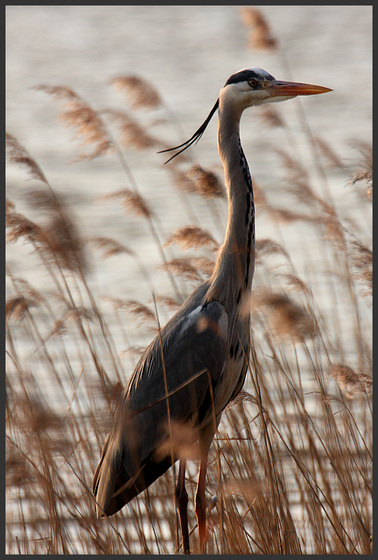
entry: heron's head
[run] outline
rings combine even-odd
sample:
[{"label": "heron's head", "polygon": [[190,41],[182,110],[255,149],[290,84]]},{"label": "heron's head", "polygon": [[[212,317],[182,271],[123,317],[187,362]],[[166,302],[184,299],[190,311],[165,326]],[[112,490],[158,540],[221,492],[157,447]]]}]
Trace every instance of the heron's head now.
[{"label": "heron's head", "polygon": [[243,110],[248,107],[286,100],[301,95],[313,95],[333,91],[326,87],[302,83],[276,80],[274,77],[264,70],[257,68],[247,68],[240,71],[230,76],[220,94],[220,101],[230,101],[235,104]]},{"label": "heron's head", "polygon": [[219,97],[210,112],[207,118],[189,140],[173,148],[163,150],[159,153],[175,150],[180,150],[170,158],[166,163],[170,161],[200,139],[214,114],[220,108],[224,108],[227,104],[229,109],[231,108],[233,116],[237,119],[246,108],[263,104],[291,99],[299,95],[311,95],[329,92],[331,89],[325,87],[295,82],[279,81],[267,72],[258,68],[244,69],[230,76],[225,85],[221,90]]}]

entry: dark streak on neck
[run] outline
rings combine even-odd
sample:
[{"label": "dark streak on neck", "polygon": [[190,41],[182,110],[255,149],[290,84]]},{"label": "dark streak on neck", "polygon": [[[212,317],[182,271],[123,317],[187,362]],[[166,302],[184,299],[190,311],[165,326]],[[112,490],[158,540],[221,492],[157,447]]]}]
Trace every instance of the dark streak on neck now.
[{"label": "dark streak on neck", "polygon": [[250,263],[252,243],[254,240],[254,228],[255,212],[253,194],[252,181],[247,161],[239,139],[239,144],[238,146],[239,150],[240,164],[242,168],[244,180],[247,186],[246,203],[245,226],[247,229],[247,245],[246,264],[244,282],[247,288],[249,281]]}]

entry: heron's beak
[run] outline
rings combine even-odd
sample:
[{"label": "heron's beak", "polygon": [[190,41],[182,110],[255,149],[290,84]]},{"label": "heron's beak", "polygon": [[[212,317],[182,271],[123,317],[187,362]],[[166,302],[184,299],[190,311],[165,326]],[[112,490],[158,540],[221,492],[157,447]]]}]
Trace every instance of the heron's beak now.
[{"label": "heron's beak", "polygon": [[300,95],[312,95],[324,93],[329,92],[334,90],[326,87],[309,84],[293,82],[283,81],[274,80],[268,84],[265,89],[273,97],[282,96],[289,97],[294,97]]}]

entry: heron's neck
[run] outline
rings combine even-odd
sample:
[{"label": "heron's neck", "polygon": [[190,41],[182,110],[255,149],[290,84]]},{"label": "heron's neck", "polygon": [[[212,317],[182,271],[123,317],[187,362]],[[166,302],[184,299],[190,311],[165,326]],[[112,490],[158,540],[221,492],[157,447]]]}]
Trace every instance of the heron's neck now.
[{"label": "heron's neck", "polygon": [[251,289],[255,260],[255,216],[252,183],[248,165],[240,141],[240,122],[241,112],[236,111],[231,103],[227,104],[220,99],[218,133],[218,149],[223,164],[228,195],[228,221],[224,244],[221,248],[211,280],[210,292],[211,296],[224,302],[238,303],[243,295]]}]

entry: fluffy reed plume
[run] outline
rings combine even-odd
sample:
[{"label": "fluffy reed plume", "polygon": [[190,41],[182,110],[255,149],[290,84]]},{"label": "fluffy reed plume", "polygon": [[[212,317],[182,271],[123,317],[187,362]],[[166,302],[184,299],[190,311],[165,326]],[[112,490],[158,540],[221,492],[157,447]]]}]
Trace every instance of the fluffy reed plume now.
[{"label": "fluffy reed plume", "polygon": [[[137,301],[133,300],[124,300],[122,307],[127,311],[136,317],[140,322],[140,323],[148,326],[154,330],[157,330],[156,320],[155,313],[147,306]],[[121,305],[121,300],[118,300],[118,305]]]},{"label": "fluffy reed plume", "polygon": [[44,228],[48,238],[48,249],[58,260],[61,266],[71,271],[86,270],[87,264],[85,253],[85,246],[75,222],[73,212],[62,195],[57,195],[51,190],[44,190],[40,189],[29,192],[28,197],[30,204],[39,210],[42,210],[47,215],[47,222]]},{"label": "fluffy reed plume", "polygon": [[[123,394],[124,388],[121,382],[114,382],[106,381],[101,387],[101,391],[105,397],[108,402],[115,408],[117,407]],[[106,429],[111,429],[111,424],[106,426]]]},{"label": "fluffy reed plume", "polygon": [[290,290],[308,295],[310,294],[310,290],[306,283],[298,277],[292,274],[280,274],[280,277],[286,280],[287,285]]},{"label": "fluffy reed plume", "polygon": [[170,310],[171,310],[175,312],[179,308],[181,304],[173,298],[165,296],[161,296],[157,295],[155,298],[157,303],[161,303],[162,304]]},{"label": "fluffy reed plume", "polygon": [[67,211],[63,211],[63,204],[49,191],[34,191],[34,204],[38,206],[40,201],[41,206],[45,201],[45,209],[48,211],[49,217],[48,223],[43,227],[36,224],[21,214],[17,213],[8,213],[6,217],[7,237],[7,242],[15,242],[24,237],[26,242],[30,242],[48,259],[54,262],[58,261],[62,267],[66,268],[72,271],[85,270],[86,264],[83,245],[77,229],[72,219],[68,217]]},{"label": "fluffy reed plume", "polygon": [[46,338],[46,340],[47,340],[53,337],[57,337],[67,333],[68,331],[65,320],[65,318],[61,319],[56,320],[50,332]]},{"label": "fluffy reed plume", "polygon": [[69,325],[78,323],[81,324],[83,320],[93,322],[93,314],[87,309],[83,307],[77,307],[73,308],[68,307],[68,311],[64,314],[63,318],[57,319],[54,323],[49,333],[45,338],[45,342],[51,338],[60,336],[65,334],[69,332]]},{"label": "fluffy reed plume", "polygon": [[29,309],[29,308],[37,305],[37,302],[33,300],[25,298],[22,294],[11,298],[7,300],[6,305],[6,319],[14,318],[18,320],[22,321]]},{"label": "fluffy reed plume", "polygon": [[198,248],[202,246],[206,246],[214,249],[218,249],[218,244],[214,239],[209,232],[199,227],[189,226],[179,229],[170,236],[167,240],[164,245],[166,247],[173,244],[177,244],[183,249],[194,248]]},{"label": "fluffy reed plume", "polygon": [[249,39],[248,44],[250,48],[258,50],[274,50],[278,48],[278,40],[274,35],[267,20],[258,9],[249,7],[244,7],[240,9],[242,21],[249,30]]},{"label": "fluffy reed plume", "polygon": [[361,154],[361,159],[358,165],[359,171],[352,176],[348,182],[348,185],[352,186],[357,184],[361,182],[367,184],[367,194],[370,199],[372,199],[373,187],[373,165],[372,146],[366,143],[359,142],[358,147]]},{"label": "fluffy reed plume", "polygon": [[373,255],[371,250],[360,242],[354,239],[351,243],[354,250],[352,256],[352,261],[354,266],[357,271],[356,277],[361,280],[367,289],[366,295],[372,295],[373,289]]},{"label": "fluffy reed plume", "polygon": [[77,138],[81,140],[81,145],[94,145],[93,152],[86,154],[81,154],[75,161],[86,160],[92,160],[97,157],[107,154],[113,148],[111,139],[104,122],[101,118],[98,111],[96,111],[73,90],[65,86],[48,86],[43,84],[35,87],[35,90],[42,91],[51,96],[61,103],[61,108],[58,120],[68,127],[74,127],[77,131]]},{"label": "fluffy reed plume", "polygon": [[225,190],[223,186],[220,182],[216,175],[212,172],[204,169],[198,165],[193,165],[188,174],[189,178],[194,180],[196,188],[197,193],[204,198],[225,198],[226,196]]},{"label": "fluffy reed plume", "polygon": [[90,237],[87,241],[102,251],[104,258],[108,258],[115,255],[122,254],[127,254],[131,256],[135,255],[135,252],[119,242],[113,239],[105,237]]},{"label": "fluffy reed plume", "polygon": [[16,487],[24,487],[32,485],[36,482],[36,477],[32,468],[23,453],[14,446],[11,446],[7,441],[6,460],[5,464],[6,476],[6,483],[7,487],[15,486]]},{"label": "fluffy reed plume", "polygon": [[83,248],[77,229],[71,217],[72,213],[68,209],[63,199],[54,193],[40,167],[23,146],[12,136],[7,134],[8,161],[13,164],[24,166],[31,177],[39,180],[45,184],[47,188],[28,191],[28,198],[31,205],[46,212],[49,218],[48,223],[41,227],[22,215],[13,211],[12,206],[8,205],[6,223],[8,229],[7,242],[13,242],[23,237],[38,247],[44,254],[58,258],[62,266],[75,271],[80,266],[84,270],[85,262]]},{"label": "fluffy reed plume", "polygon": [[[193,178],[189,176],[187,172],[180,171],[175,165],[170,165],[168,168],[169,173],[171,174],[176,187],[181,191],[185,193],[196,193],[197,191],[196,184]],[[171,161],[173,164],[176,160],[175,159]],[[180,157],[186,153],[182,154],[181,153]]]},{"label": "fluffy reed plume", "polygon": [[12,243],[24,238],[26,242],[30,242],[36,244],[44,244],[46,241],[46,235],[43,229],[32,221],[27,218],[22,214],[15,212],[9,212],[6,216],[6,222],[7,234],[6,241]]},{"label": "fluffy reed plume", "polygon": [[159,145],[159,142],[149,134],[145,130],[142,126],[138,124],[136,120],[131,118],[126,112],[112,109],[106,109],[100,112],[108,117],[120,127],[121,135],[120,141],[123,146],[128,147],[132,147],[137,150],[141,150]]},{"label": "fluffy reed plume", "polygon": [[179,276],[193,282],[198,283],[202,280],[202,278],[196,267],[191,264],[189,259],[181,258],[177,258],[170,261],[160,266],[163,270],[171,271],[175,276]]},{"label": "fluffy reed plume", "polygon": [[254,181],[253,180],[254,201],[257,208],[261,209],[266,207],[268,203],[267,202],[267,198],[262,188]]},{"label": "fluffy reed plume", "polygon": [[14,284],[22,294],[24,296],[28,298],[33,301],[34,305],[39,305],[44,302],[44,298],[40,292],[30,285],[30,283],[23,278],[13,276],[12,272],[7,271],[7,275],[11,278]]},{"label": "fluffy reed plume", "polygon": [[7,153],[6,151],[8,162],[17,166],[23,166],[31,177],[31,178],[36,179],[41,181],[47,185],[48,183],[46,177],[37,163],[30,155],[26,149],[21,145],[15,137],[8,133],[6,133],[6,143]]},{"label": "fluffy reed plume", "polygon": [[130,75],[128,76],[119,76],[114,78],[109,82],[114,86],[125,93],[129,102],[134,109],[142,108],[153,109],[157,108],[162,105],[162,101],[156,89],[149,82],[142,78],[134,75]]},{"label": "fluffy reed plume", "polygon": [[145,347],[143,346],[139,346],[133,345],[129,347],[128,347],[126,351],[124,352],[126,353],[132,357],[133,359],[138,360],[145,350]]},{"label": "fluffy reed plume", "polygon": [[194,426],[189,422],[187,423],[171,422],[170,427],[170,436],[168,440],[161,444],[161,446],[157,449],[156,454],[157,458],[162,459],[167,456],[173,451],[175,456],[179,457],[181,459],[187,459],[192,460],[199,459],[198,440],[197,442],[198,435]]},{"label": "fluffy reed plume", "polygon": [[284,224],[289,224],[298,221],[303,221],[309,223],[318,222],[318,218],[305,213],[291,210],[284,208],[275,207],[270,204],[266,204],[266,208],[270,215],[275,221],[280,222]]},{"label": "fluffy reed plume", "polygon": [[372,390],[373,382],[372,378],[365,374],[357,373],[350,367],[342,364],[337,365],[333,365],[329,370],[328,374],[334,378],[343,394],[345,394],[346,398],[351,399],[357,398],[363,394],[372,395]]},{"label": "fluffy reed plume", "polygon": [[286,250],[277,242],[271,239],[260,239],[256,241],[256,249],[257,257],[260,258],[263,256],[274,255],[283,255],[290,263],[290,257]]},{"label": "fluffy reed plume", "polygon": [[15,211],[15,204],[7,198],[6,199],[6,207],[5,205],[6,214],[9,213],[11,213]]},{"label": "fluffy reed plume", "polygon": [[336,210],[333,206],[326,204],[328,205],[324,205],[324,211],[320,218],[320,222],[322,226],[323,230],[323,234],[324,238],[331,242],[337,249],[341,251],[345,251],[346,246],[344,232],[343,228],[339,220],[337,215]]},{"label": "fluffy reed plume", "polygon": [[107,199],[121,199],[123,205],[126,210],[132,212],[136,217],[153,218],[153,213],[148,204],[145,200],[140,194],[133,191],[125,188],[103,196],[100,198]]},{"label": "fluffy reed plume", "polygon": [[89,310],[82,306],[76,306],[68,309],[67,313],[65,314],[64,321],[67,322],[82,322],[80,321],[84,319],[87,321],[93,321],[93,316],[91,312]]},{"label": "fluffy reed plume", "polygon": [[42,400],[40,396],[32,396],[28,395],[21,403],[22,408],[28,430],[33,433],[38,433],[45,437],[47,437],[56,430],[60,430],[62,426],[62,419],[48,407],[47,403]]},{"label": "fluffy reed plume", "polygon": [[234,494],[238,495],[242,495],[244,499],[247,503],[252,505],[258,500],[264,501],[264,488],[262,482],[252,478],[250,479],[244,479],[233,481],[226,482],[224,486],[224,491],[226,495]]},{"label": "fluffy reed plume", "polygon": [[265,290],[261,290],[252,295],[251,302],[251,306],[253,311],[263,307],[268,308],[268,321],[271,330],[277,338],[282,340],[289,339],[289,340],[302,342],[306,339],[315,337],[316,333],[316,325],[305,309],[295,302],[285,294],[279,294]]},{"label": "fluffy reed plume", "polygon": [[229,403],[226,408],[226,410],[240,404],[243,400],[244,401],[254,404],[258,404],[256,398],[247,391],[242,389],[236,397],[231,401]]}]

